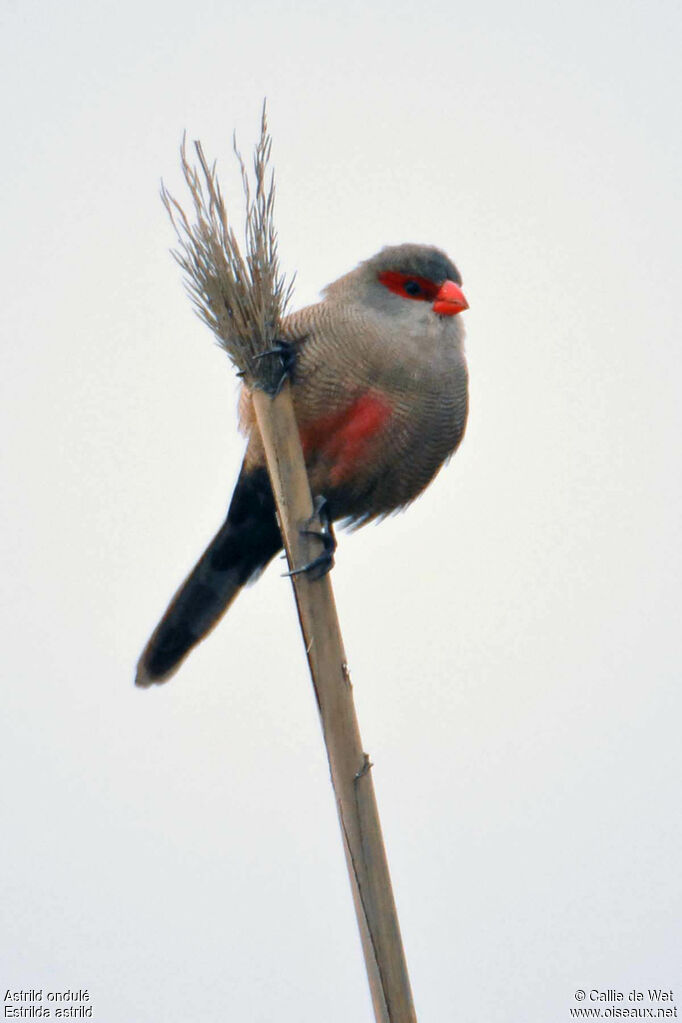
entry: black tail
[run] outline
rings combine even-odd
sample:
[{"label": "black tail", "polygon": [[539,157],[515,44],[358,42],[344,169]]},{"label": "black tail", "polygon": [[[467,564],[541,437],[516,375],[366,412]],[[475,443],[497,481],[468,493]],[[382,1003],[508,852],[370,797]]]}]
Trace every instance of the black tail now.
[{"label": "black tail", "polygon": [[243,585],[262,569],[282,547],[282,541],[276,519],[273,496],[266,470],[261,468],[246,474],[243,467],[230,504],[226,520],[174,597],[140,657],[137,668],[136,685],[145,686],[165,681],[178,667],[190,650],[206,636],[227,609]]}]

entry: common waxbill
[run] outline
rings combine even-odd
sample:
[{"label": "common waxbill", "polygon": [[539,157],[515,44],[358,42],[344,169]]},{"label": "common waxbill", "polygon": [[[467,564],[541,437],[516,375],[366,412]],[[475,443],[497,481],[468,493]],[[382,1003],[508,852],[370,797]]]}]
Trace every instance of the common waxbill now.
[{"label": "common waxbill", "polygon": [[[324,496],[330,518],[359,525],[403,507],[420,494],[461,442],[467,420],[467,371],[463,346],[464,330],[457,314],[468,307],[457,268],[443,252],[430,246],[406,244],[386,248],[325,288],[324,300],[285,317],[282,335],[293,351],[292,395],[313,495]],[[248,389],[242,390],[239,416],[249,444],[225,521],[173,599],[138,661],[136,684],[144,686],[164,681],[176,670],[189,651],[212,629],[242,587],[265,567],[282,547],[264,453]]]}]

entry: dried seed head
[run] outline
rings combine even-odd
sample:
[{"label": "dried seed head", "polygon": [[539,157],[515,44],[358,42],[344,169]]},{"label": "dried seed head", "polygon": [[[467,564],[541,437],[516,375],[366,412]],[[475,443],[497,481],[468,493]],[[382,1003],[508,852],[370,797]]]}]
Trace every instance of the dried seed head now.
[{"label": "dried seed head", "polygon": [[181,149],[182,169],[194,204],[194,224],[162,183],[161,196],[177,235],[178,247],[171,253],[184,271],[186,289],[200,318],[209,326],[249,386],[274,393],[281,378],[282,371],[279,359],[259,357],[273,348],[280,336],[280,325],[292,292],[293,280],[288,281],[280,271],[277,253],[277,237],[274,225],[274,174],[268,172],[271,150],[265,104],[262,113],[260,139],[254,151],[254,187],[250,182],[244,162],[235,144],[235,153],[240,165],[246,206],[245,257],[229,222],[226,205],[218,181],[215,164],[208,166],[200,141],[194,142],[199,167],[189,165],[184,137]]}]

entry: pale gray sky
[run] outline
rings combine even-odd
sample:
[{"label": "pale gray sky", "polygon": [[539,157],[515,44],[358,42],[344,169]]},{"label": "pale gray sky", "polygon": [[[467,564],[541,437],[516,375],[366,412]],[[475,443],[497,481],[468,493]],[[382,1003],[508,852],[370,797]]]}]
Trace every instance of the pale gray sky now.
[{"label": "pale gray sky", "polygon": [[227,193],[239,197],[230,133],[249,152],[267,94],[278,181],[277,219],[284,267],[298,273],[296,304],[312,301],[322,286],[388,242],[423,241],[443,246],[461,267],[466,291],[472,415],[464,446],[428,493],[404,515],[340,540],[335,585],[365,746],[371,755],[419,1022],[565,1023],[577,990],[673,988],[682,1013],[680,753],[681,444],[679,295],[680,17],[678,3],[516,4],[301,3],[0,2],[0,102],[3,111],[2,360],[3,503],[0,513],[3,697],[0,988],[89,989],[97,1023],[225,1019],[249,1023],[341,1023],[372,1018],[323,748],[288,584],[276,563],[165,688],[141,693],[131,685],[136,657],[171,594],[222,518],[240,462],[234,374],[191,309],[168,251],[174,239],[157,194],[160,177],[180,193],[177,150],[184,128],[218,158]]}]

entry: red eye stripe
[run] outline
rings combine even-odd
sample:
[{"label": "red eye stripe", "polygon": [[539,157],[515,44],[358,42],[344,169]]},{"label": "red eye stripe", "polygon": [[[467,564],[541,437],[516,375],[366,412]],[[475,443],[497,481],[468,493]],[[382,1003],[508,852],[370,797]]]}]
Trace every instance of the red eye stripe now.
[{"label": "red eye stripe", "polygon": [[405,298],[423,301],[433,301],[438,293],[440,287],[433,282],[423,277],[395,271],[384,271],[378,275],[378,280],[389,290]]}]

